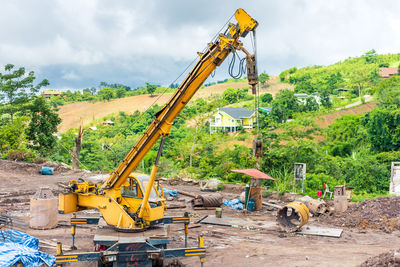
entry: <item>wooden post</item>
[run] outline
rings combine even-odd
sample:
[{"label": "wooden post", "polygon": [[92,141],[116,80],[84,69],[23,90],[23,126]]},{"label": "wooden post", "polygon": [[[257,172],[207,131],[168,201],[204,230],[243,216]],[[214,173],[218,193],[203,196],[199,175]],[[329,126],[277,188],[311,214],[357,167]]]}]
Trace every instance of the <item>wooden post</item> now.
[{"label": "wooden post", "polygon": [[83,128],[81,123],[78,133],[78,134],[75,139],[75,145],[72,152],[72,156],[71,161],[72,159],[72,165],[73,169],[79,169],[79,160],[82,143],[83,135]]}]

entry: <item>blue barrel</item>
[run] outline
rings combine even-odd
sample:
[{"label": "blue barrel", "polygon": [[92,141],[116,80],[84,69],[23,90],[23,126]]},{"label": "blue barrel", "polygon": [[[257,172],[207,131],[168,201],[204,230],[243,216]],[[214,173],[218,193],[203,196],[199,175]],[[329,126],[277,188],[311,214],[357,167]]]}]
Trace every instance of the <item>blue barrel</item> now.
[{"label": "blue barrel", "polygon": [[44,166],[42,166],[41,173],[43,175],[53,175],[53,168]]},{"label": "blue barrel", "polygon": [[254,211],[255,209],[255,202],[253,198],[251,198],[248,202],[247,210],[248,209],[250,211]]}]

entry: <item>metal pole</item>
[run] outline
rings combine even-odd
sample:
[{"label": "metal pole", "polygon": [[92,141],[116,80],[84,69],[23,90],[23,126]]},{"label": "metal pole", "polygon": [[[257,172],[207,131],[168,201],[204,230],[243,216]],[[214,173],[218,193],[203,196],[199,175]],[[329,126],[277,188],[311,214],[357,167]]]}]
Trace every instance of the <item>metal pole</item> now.
[{"label": "metal pole", "polygon": [[[199,239],[199,246],[200,248],[204,248],[204,239],[203,234],[200,234]],[[205,257],[200,257],[201,265],[201,267],[204,267]]]},{"label": "metal pole", "polygon": [[160,146],[158,152],[155,163],[154,163],[149,180],[149,181],[146,187],[145,192],[144,198],[143,198],[140,210],[138,217],[141,218],[143,218],[145,209],[147,208],[148,204],[148,200],[150,195],[151,189],[154,183],[155,178],[158,167],[159,160],[161,155],[162,151],[165,141],[166,138],[164,136],[161,140]]},{"label": "metal pole", "polygon": [[[77,250],[77,246],[76,248],[74,244],[75,242],[76,226],[75,224],[72,224],[71,230],[72,234],[72,241],[71,250]],[[72,218],[76,218],[76,214],[74,212],[72,215]]]},{"label": "metal pole", "polygon": [[184,224],[185,232],[185,248],[187,248],[188,244],[187,245],[188,241],[188,234],[189,228],[187,223]]}]

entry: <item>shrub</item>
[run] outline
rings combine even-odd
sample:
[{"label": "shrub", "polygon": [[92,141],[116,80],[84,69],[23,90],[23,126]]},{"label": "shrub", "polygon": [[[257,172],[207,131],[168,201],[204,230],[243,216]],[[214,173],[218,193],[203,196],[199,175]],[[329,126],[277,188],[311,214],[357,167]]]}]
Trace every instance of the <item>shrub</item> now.
[{"label": "shrub", "polygon": [[12,150],[7,153],[6,159],[16,161],[27,161],[32,162],[34,159],[34,155],[30,152],[23,151],[17,150]]}]

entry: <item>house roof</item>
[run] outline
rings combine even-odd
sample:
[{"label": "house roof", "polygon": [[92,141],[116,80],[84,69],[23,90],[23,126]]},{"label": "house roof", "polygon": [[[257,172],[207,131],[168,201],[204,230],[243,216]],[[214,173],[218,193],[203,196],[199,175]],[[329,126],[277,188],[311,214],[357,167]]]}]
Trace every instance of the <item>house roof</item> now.
[{"label": "house roof", "polygon": [[258,170],[253,168],[254,169],[232,169],[231,171],[248,175],[256,179],[260,179],[277,180]]},{"label": "house roof", "polygon": [[271,112],[272,108],[273,107],[259,107],[258,109],[260,110],[268,113]]},{"label": "house roof", "polygon": [[43,94],[52,95],[56,94],[60,94],[61,96],[62,92],[61,91],[51,90],[46,90],[48,91],[43,91]]},{"label": "house roof", "polygon": [[251,111],[244,108],[238,107],[240,108],[220,108],[219,110],[224,112],[234,119],[237,120],[244,118],[250,118],[255,112],[256,111]]},{"label": "house roof", "polygon": [[398,68],[396,67],[382,67],[378,73],[381,77],[385,78],[389,78],[389,77],[398,73]]},{"label": "house roof", "polygon": [[296,93],[298,94],[294,94],[294,96],[302,98],[306,98],[310,96],[309,95],[305,93]]}]

